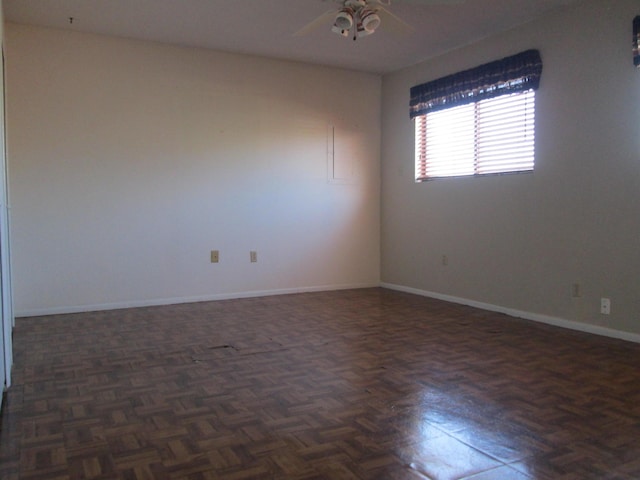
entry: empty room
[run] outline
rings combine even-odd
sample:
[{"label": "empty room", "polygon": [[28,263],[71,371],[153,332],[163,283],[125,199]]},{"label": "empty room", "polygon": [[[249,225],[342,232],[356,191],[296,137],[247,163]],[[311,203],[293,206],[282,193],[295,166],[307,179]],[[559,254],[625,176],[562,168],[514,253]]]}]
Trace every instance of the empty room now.
[{"label": "empty room", "polygon": [[3,394],[0,427],[0,478],[8,480],[64,479],[197,480],[203,479],[630,480],[640,478],[640,0],[0,0],[3,73],[0,77],[0,299]]}]

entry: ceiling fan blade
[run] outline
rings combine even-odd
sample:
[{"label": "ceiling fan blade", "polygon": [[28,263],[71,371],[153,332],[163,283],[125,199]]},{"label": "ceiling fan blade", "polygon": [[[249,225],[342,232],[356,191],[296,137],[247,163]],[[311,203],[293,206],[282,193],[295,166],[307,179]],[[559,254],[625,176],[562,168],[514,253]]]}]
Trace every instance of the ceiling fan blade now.
[{"label": "ceiling fan blade", "polygon": [[321,15],[309,23],[293,34],[295,36],[301,36],[305,35],[322,26],[331,23],[335,18],[336,14],[336,10],[330,10]]},{"label": "ceiling fan blade", "polygon": [[381,28],[386,29],[398,34],[409,34],[413,32],[414,28],[403,20],[385,8],[381,6],[377,6],[376,10],[381,20]]}]

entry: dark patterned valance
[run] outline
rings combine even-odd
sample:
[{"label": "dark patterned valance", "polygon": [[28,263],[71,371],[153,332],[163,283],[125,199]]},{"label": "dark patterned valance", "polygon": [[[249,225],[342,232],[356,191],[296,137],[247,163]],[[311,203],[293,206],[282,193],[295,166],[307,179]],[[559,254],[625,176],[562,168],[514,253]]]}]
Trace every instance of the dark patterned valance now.
[{"label": "dark patterned valance", "polygon": [[635,67],[640,67],[640,16],[636,16],[633,22],[633,59]]},{"label": "dark patterned valance", "polygon": [[464,71],[453,74],[430,82],[412,87],[410,91],[410,114],[411,118],[431,112],[490,98],[505,94],[538,89],[542,68],[542,61],[538,50],[528,50],[518,54],[495,61]]}]

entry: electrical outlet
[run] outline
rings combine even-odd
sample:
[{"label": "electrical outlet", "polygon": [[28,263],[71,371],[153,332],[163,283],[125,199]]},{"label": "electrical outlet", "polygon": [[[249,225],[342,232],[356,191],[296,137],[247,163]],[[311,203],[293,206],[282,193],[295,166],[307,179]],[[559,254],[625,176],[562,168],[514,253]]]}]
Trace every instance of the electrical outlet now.
[{"label": "electrical outlet", "polygon": [[257,252],[255,251],[250,251],[250,262],[252,263],[256,263],[257,261]]},{"label": "electrical outlet", "polygon": [[609,315],[611,310],[611,303],[609,298],[601,298],[601,304],[600,313],[605,315]]},{"label": "electrical outlet", "polygon": [[218,263],[219,261],[219,251],[217,250],[212,250],[210,253],[210,262],[213,263]]}]

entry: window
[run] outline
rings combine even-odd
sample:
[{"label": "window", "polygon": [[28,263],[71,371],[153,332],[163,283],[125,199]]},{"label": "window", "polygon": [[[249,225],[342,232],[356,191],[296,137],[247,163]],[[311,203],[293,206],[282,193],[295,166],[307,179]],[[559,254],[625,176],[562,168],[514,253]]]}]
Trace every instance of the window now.
[{"label": "window", "polygon": [[415,118],[416,150],[416,180],[439,177],[494,174],[498,173],[532,171],[534,167],[534,146],[535,92],[531,91],[511,94],[426,114]]},{"label": "window", "polygon": [[538,51],[531,50],[520,54],[412,88],[411,93],[411,115],[415,122],[415,150],[416,182],[434,178],[532,171],[534,166],[535,112],[535,91],[538,85],[542,66]]}]

